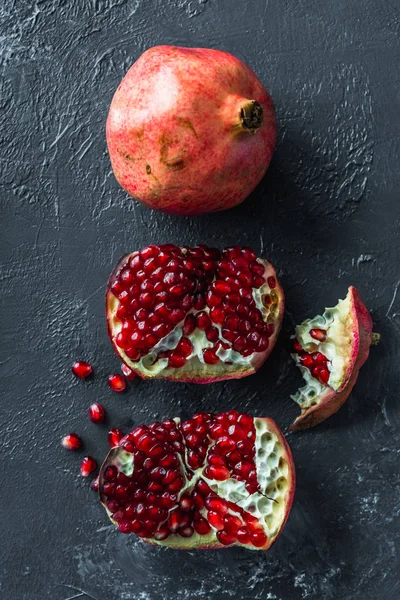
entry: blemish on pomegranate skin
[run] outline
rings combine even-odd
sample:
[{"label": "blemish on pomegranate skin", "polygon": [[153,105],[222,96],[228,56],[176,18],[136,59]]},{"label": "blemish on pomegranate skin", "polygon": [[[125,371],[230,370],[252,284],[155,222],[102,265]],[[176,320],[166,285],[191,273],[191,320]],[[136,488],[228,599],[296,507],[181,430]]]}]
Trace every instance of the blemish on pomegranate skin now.
[{"label": "blemish on pomegranate skin", "polygon": [[75,376],[79,378],[84,379],[88,377],[93,373],[93,369],[91,365],[91,364],[86,361],[75,361],[72,366],[72,371]]}]

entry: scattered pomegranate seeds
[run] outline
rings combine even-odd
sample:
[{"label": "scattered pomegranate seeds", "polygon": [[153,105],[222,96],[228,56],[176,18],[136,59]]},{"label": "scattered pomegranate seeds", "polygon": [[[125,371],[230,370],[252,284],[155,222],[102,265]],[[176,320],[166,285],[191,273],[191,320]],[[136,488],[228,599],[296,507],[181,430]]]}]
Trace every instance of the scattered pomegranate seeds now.
[{"label": "scattered pomegranate seeds", "polygon": [[86,477],[87,477],[96,470],[97,466],[97,464],[94,458],[90,456],[85,456],[87,457],[84,457],[81,464],[80,471],[81,476]]},{"label": "scattered pomegranate seeds", "polygon": [[82,444],[81,438],[75,433],[70,433],[62,438],[61,443],[63,447],[69,450],[76,450],[80,448]]},{"label": "scattered pomegranate seeds", "polygon": [[126,365],[123,362],[121,365],[121,370],[125,378],[126,379],[130,381],[134,380],[137,376],[137,374],[131,369]]},{"label": "scattered pomegranate seeds", "polygon": [[126,388],[126,382],[125,378],[121,375],[117,373],[113,374],[112,374],[107,377],[107,382],[109,386],[113,391],[117,392],[121,392],[125,390]]},{"label": "scattered pomegranate seeds", "polygon": [[88,413],[90,420],[94,423],[99,424],[104,422],[105,418],[105,411],[103,407],[99,404],[98,403],[94,403],[89,407],[88,412]]},{"label": "scattered pomegranate seeds", "polygon": [[111,447],[113,447],[118,446],[121,440],[124,436],[121,430],[117,428],[111,428],[108,433],[108,442]]},{"label": "scattered pomegranate seeds", "polygon": [[90,485],[91,490],[98,492],[99,488],[99,478],[97,477],[94,479],[93,479]]},{"label": "scattered pomegranate seeds", "polygon": [[72,371],[75,376],[82,379],[86,378],[90,375],[92,374],[93,370],[92,366],[87,362],[85,361],[75,361],[72,366]]}]

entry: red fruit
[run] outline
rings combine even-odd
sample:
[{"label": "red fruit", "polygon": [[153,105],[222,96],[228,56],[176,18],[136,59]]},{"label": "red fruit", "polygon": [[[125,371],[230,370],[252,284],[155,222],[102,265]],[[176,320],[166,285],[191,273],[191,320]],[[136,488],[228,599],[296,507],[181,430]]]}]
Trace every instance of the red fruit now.
[{"label": "red fruit", "polygon": [[[107,315],[108,331],[115,349],[129,371],[145,378],[164,378],[182,381],[206,382],[241,377],[254,373],[271,352],[279,333],[284,307],[283,294],[272,265],[264,260],[256,259],[257,272],[262,271],[261,284],[265,284],[265,277],[274,277],[275,287],[269,291],[270,304],[261,307],[259,293],[253,295],[255,283],[249,275],[255,253],[250,249],[238,247],[234,252],[230,247],[221,251],[202,245],[191,248],[168,245],[150,246],[123,258],[110,277],[107,294]],[[146,275],[139,264],[139,270],[131,268],[136,258],[148,252],[147,248],[157,248],[157,253],[149,258],[154,269]],[[147,306],[121,312],[127,302],[131,308],[139,297],[144,285],[153,299]],[[126,285],[123,280],[129,264],[132,285],[125,289],[122,304],[120,287]],[[232,359],[232,349],[241,355],[242,360]]]},{"label": "red fruit", "polygon": [[[99,493],[101,501],[107,507],[113,521],[123,533],[134,533],[150,542],[178,548],[221,547],[234,544],[266,549],[272,544],[283,527],[291,507],[295,482],[294,466],[289,449],[283,436],[273,421],[230,410],[219,414],[200,412],[183,422],[171,419],[137,427],[123,438],[118,446],[111,449],[101,468],[99,476]],[[270,477],[265,477],[264,464],[274,464]],[[259,518],[250,513],[256,505],[262,513]],[[235,491],[228,497],[226,491],[230,489]],[[131,448],[126,452],[127,443]]]},{"label": "red fruit", "polygon": [[117,373],[116,374],[112,374],[107,377],[107,382],[109,386],[113,391],[117,392],[121,392],[125,390],[126,388],[126,382],[125,378],[121,375]]},{"label": "red fruit", "polygon": [[95,459],[90,456],[85,456],[87,457],[84,457],[81,464],[80,471],[81,476],[86,477],[87,477],[96,470],[97,466]]},{"label": "red fruit", "polygon": [[70,433],[62,438],[61,443],[63,447],[69,450],[76,450],[80,448],[82,444],[81,438],[75,433]]},{"label": "red fruit", "polygon": [[132,381],[133,380],[136,378],[137,374],[131,369],[126,365],[123,362],[121,365],[121,370],[126,380]]},{"label": "red fruit", "polygon": [[123,434],[121,430],[117,428],[111,428],[108,433],[108,442],[111,447],[113,447],[118,446],[120,442],[123,437]]},{"label": "red fruit", "polygon": [[[372,321],[369,313],[355,288],[350,286],[345,300],[340,300],[335,307],[326,309],[324,315],[309,319],[296,327],[296,338],[293,357],[297,364],[307,368],[307,372],[303,376],[307,383],[292,397],[300,406],[302,414],[295,420],[290,429],[295,430],[304,429],[315,426],[337,411],[348,398],[356,382],[360,368],[368,358],[371,343],[377,343],[380,335],[372,333]],[[324,342],[329,337],[329,357],[323,354]],[[315,384],[309,385],[310,378],[317,379],[320,385],[319,392],[315,388]],[[324,321],[324,329],[318,326]],[[308,342],[309,336],[314,341]]]},{"label": "red fruit", "polygon": [[90,375],[92,374],[93,370],[92,366],[87,362],[85,361],[75,361],[72,366],[72,371],[75,376],[79,378],[86,378]]},{"label": "red fruit", "polygon": [[[106,130],[108,148],[114,173],[121,186],[131,195],[150,207],[176,214],[190,215],[230,208],[244,200],[262,178],[269,164],[275,144],[276,126],[272,100],[254,73],[242,61],[228,53],[212,49],[159,46],[147,50],[129,70],[115,92],[108,116]],[[249,255],[243,255],[244,259],[253,262]]]},{"label": "red fruit", "polygon": [[104,422],[105,418],[105,411],[103,407],[99,404],[98,403],[94,403],[89,407],[88,412],[88,413],[90,420],[94,423],[99,424]]},{"label": "red fruit", "polygon": [[98,492],[99,488],[99,478],[97,477],[94,479],[93,479],[90,485],[91,490]]}]

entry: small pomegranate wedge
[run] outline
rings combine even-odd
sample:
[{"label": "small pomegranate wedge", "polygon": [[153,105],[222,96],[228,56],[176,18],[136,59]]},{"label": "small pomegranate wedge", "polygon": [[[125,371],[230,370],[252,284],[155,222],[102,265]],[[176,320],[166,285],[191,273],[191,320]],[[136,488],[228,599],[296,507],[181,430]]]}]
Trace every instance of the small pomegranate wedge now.
[{"label": "small pomegranate wedge", "polygon": [[99,478],[99,494],[110,518],[123,533],[135,533],[147,542],[180,549],[207,548],[218,548],[235,545],[255,549],[267,550],[277,538],[285,523],[291,508],[295,486],[295,470],[290,450],[282,434],[274,422],[267,418],[256,418],[231,410],[220,414],[200,413],[183,422],[176,418],[137,427],[120,441],[119,445],[111,450],[101,468]]},{"label": "small pomegranate wedge", "polygon": [[315,426],[337,411],[346,401],[356,382],[359,370],[368,358],[370,345],[378,341],[380,335],[372,333],[372,321],[369,313],[355,287],[350,287],[345,300],[340,300],[335,307],[326,309],[323,315],[309,319],[296,327],[293,358],[301,371],[306,384],[291,398],[300,405],[301,415],[295,420],[290,429],[299,430]]},{"label": "small pomegranate wedge", "polygon": [[110,277],[106,299],[108,331],[116,352],[127,366],[144,378],[162,378],[200,383],[242,377],[254,373],[270,354],[279,333],[284,309],[284,296],[273,267],[268,261],[258,258],[252,249],[241,247],[230,247],[222,251],[202,245],[191,248],[165,244],[148,246],[123,258]]}]

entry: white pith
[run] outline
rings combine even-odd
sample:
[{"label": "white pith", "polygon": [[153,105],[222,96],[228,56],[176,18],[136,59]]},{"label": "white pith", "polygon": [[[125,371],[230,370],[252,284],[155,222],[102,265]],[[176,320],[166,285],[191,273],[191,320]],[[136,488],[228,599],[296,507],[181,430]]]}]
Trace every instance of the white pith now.
[{"label": "white pith", "polygon": [[[335,307],[325,309],[324,315],[318,315],[312,319],[308,319],[296,327],[293,339],[297,339],[307,353],[320,352],[328,358],[328,368],[330,372],[328,383],[325,385],[312,376],[311,371],[302,365],[297,353],[291,354],[300,370],[307,385],[300,388],[291,398],[304,409],[317,405],[320,401],[325,391],[330,388],[338,392],[345,381],[353,343],[353,334],[351,304],[351,298],[349,293],[344,300],[339,300]],[[325,341],[321,342],[311,337],[309,333],[311,329],[321,329],[327,332]]]},{"label": "white pith", "polygon": [[[202,467],[196,470],[190,469],[194,476],[189,480],[185,478],[185,483],[178,495],[178,501],[185,492],[191,492],[200,478],[204,480],[218,496],[237,505],[257,518],[259,525],[265,532],[269,541],[274,539],[279,532],[287,515],[287,496],[289,484],[290,468],[286,458],[286,452],[276,433],[268,429],[268,422],[264,419],[254,418],[254,424],[256,432],[255,445],[255,463],[260,492],[251,494],[246,490],[245,483],[232,478],[222,481],[217,481],[206,477],[203,472],[208,463],[206,458]],[[185,545],[185,540],[178,534],[171,534],[166,540],[158,541],[153,538],[146,539],[150,542],[170,547],[186,545],[192,547],[203,547],[215,543],[217,530],[210,525],[212,530],[208,535],[201,535],[195,532]],[[128,476],[132,476],[134,465],[134,455],[121,450],[111,457],[107,465],[114,464],[119,470]],[[177,453],[181,466],[181,472],[185,474],[185,468],[180,454]],[[236,541],[234,545],[243,545],[251,549],[259,549],[250,544],[242,544]],[[207,508],[202,508],[199,512],[207,519]],[[210,445],[208,451],[215,445],[215,441],[209,438]],[[232,514],[236,514],[242,518],[239,512],[229,510]],[[180,419],[175,417],[174,421],[179,425]],[[178,504],[168,511],[169,513],[177,508]],[[188,451],[185,445],[185,460]],[[110,517],[112,513],[106,508],[107,512]]]},{"label": "white pith", "polygon": [[[131,361],[126,355],[124,350],[116,346],[120,355],[129,366],[139,371],[145,377],[155,377],[160,374],[167,374],[176,370],[168,366],[168,358],[156,359],[158,353],[175,349],[183,334],[183,321],[174,327],[166,336],[159,340],[149,352],[137,361]],[[275,288],[271,289],[266,281],[270,273],[270,264],[267,260],[257,259],[258,263],[264,266],[264,284],[259,288],[252,288],[252,294],[256,307],[261,313],[264,321],[268,323],[275,323],[277,316],[281,313],[282,296]],[[222,336],[222,326],[211,321],[211,325],[217,328],[219,333],[218,339],[229,344],[229,348],[225,349],[221,347],[215,353],[223,364],[223,369],[228,373],[251,366],[258,352],[253,353],[245,357],[231,348],[232,344]],[[203,350],[214,347],[215,342],[210,342],[207,338],[205,332],[196,327],[193,333],[184,337],[189,338],[193,346],[193,352],[185,359],[193,364],[193,371],[206,372],[210,365],[204,362]],[[122,331],[122,322],[116,316],[120,301],[110,292],[107,301],[107,307],[108,317],[113,339]],[[193,309],[185,314],[197,314],[202,311],[209,315],[211,309],[207,306],[200,311]],[[261,299],[265,295],[269,295],[272,301],[271,305],[266,307]],[[213,281],[217,278],[214,274]]]}]

